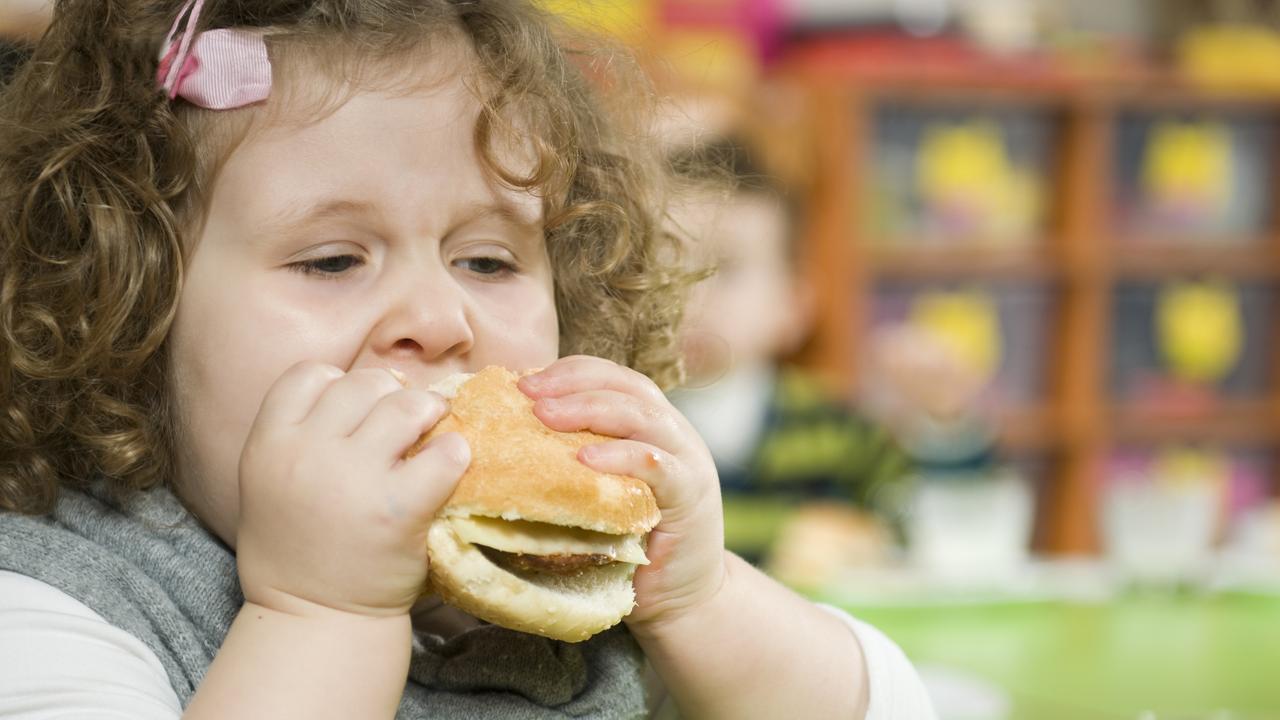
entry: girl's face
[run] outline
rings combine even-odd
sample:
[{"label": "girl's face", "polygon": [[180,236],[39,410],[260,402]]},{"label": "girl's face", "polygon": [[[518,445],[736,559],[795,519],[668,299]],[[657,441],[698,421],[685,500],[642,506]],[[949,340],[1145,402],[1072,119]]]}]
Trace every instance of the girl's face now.
[{"label": "girl's face", "polygon": [[404,373],[412,386],[424,386],[451,373],[473,371],[492,363],[518,369],[548,365],[559,353],[551,269],[544,245],[540,199],[495,185],[483,171],[472,134],[480,107],[459,79],[409,94],[360,93],[318,123],[281,122],[256,131],[230,156],[213,187],[207,220],[191,254],[170,344],[173,389],[178,410],[179,492],[187,503],[227,544],[234,546],[238,503],[238,463],[249,429],[268,387],[289,367],[302,360],[317,360],[348,370],[369,366],[392,367]]}]

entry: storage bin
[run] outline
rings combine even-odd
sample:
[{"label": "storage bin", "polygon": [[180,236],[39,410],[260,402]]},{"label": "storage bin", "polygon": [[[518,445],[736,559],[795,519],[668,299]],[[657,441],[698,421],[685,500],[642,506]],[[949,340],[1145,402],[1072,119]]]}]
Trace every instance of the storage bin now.
[{"label": "storage bin", "polygon": [[[995,346],[991,379],[983,398],[997,408],[1026,408],[1038,405],[1044,396],[1046,383],[1046,364],[1051,357],[1053,296],[1049,288],[1040,283],[1018,282],[933,282],[887,281],[876,286],[871,317],[873,331],[888,324],[909,322],[918,314],[922,303],[940,299],[944,303],[958,298],[961,304],[973,307],[965,311],[991,315],[973,319],[971,323],[980,326],[991,325]],[[974,332],[988,333],[981,329]]]},{"label": "storage bin", "polygon": [[[1273,288],[1264,282],[1211,282],[1209,299],[1179,315],[1169,307],[1178,288],[1197,287],[1185,284],[1195,280],[1185,279],[1160,282],[1124,282],[1115,288],[1112,327],[1111,388],[1114,402],[1120,405],[1169,408],[1213,406],[1224,400],[1261,401],[1267,389],[1272,356]],[[1167,315],[1164,322],[1180,325],[1171,338],[1169,329],[1161,330],[1161,307]]]},{"label": "storage bin", "polygon": [[1057,125],[1051,113],[1035,108],[893,104],[880,105],[873,116],[869,149],[870,172],[865,176],[864,230],[875,246],[971,244],[980,246],[1023,247],[1038,242],[1044,233],[1051,188],[1054,137]]},{"label": "storage bin", "polygon": [[1138,579],[1165,582],[1193,579],[1207,570],[1205,566],[1214,547],[1231,536],[1236,523],[1250,511],[1266,503],[1270,493],[1270,476],[1273,460],[1270,451],[1252,448],[1171,444],[1157,447],[1123,447],[1112,453],[1101,490],[1099,514],[1100,530],[1109,558],[1124,572]]},{"label": "storage bin", "polygon": [[1238,111],[1187,110],[1183,111],[1129,111],[1117,116],[1113,158],[1115,184],[1113,213],[1116,230],[1125,242],[1182,242],[1239,244],[1263,237],[1270,217],[1271,171],[1275,116],[1260,112]]}]

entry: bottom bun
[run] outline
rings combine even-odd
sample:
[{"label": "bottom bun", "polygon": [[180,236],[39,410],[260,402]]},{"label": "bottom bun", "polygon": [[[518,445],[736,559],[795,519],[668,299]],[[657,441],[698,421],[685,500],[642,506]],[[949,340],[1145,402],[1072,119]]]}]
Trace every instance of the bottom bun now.
[{"label": "bottom bun", "polygon": [[478,547],[459,538],[448,520],[442,518],[434,523],[428,533],[427,547],[430,565],[430,591],[438,594],[445,603],[483,620],[508,628],[563,641],[579,642],[618,623],[634,607],[634,593],[631,582],[636,565],[620,562],[586,569],[571,576],[559,576],[542,573],[517,573],[500,568],[487,558]]}]

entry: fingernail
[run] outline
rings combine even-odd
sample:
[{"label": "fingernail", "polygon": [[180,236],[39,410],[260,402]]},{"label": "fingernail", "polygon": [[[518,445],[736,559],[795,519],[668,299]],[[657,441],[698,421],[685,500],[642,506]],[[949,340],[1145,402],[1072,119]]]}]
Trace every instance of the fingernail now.
[{"label": "fingernail", "polygon": [[393,378],[397,380],[402,386],[407,386],[407,376],[403,373],[392,367],[386,367],[385,370],[391,374]]},{"label": "fingernail", "polygon": [[540,389],[545,383],[545,379],[539,372],[534,374],[526,375],[519,379],[518,384],[522,387],[531,390]]}]

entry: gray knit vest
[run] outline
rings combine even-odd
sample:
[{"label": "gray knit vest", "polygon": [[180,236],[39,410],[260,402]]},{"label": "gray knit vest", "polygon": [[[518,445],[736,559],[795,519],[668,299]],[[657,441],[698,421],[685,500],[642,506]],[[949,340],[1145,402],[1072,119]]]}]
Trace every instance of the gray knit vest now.
[{"label": "gray knit vest", "polygon": [[[159,489],[136,495],[121,508],[89,493],[64,490],[52,516],[36,517],[0,512],[0,568],[27,575],[61,590],[142,641],[158,656],[183,707],[190,701],[243,603],[233,554],[198,523],[169,490]],[[640,650],[623,626],[577,644],[562,643],[493,626],[481,626],[448,640],[421,633],[415,635],[412,662],[397,718],[415,718],[637,718],[646,716]]]}]

